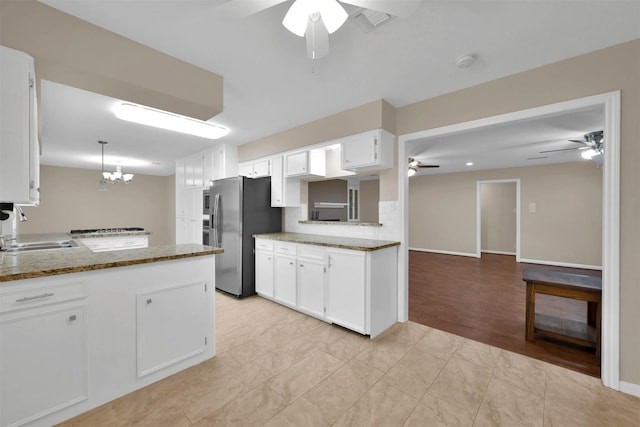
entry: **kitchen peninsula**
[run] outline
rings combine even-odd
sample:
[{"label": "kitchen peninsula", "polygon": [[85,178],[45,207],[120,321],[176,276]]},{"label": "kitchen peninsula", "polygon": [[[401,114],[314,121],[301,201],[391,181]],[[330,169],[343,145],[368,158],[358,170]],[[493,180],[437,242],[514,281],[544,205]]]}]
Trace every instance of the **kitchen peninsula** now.
[{"label": "kitchen peninsula", "polygon": [[259,295],[327,322],[337,324],[373,338],[397,322],[397,262],[399,242],[297,233],[284,232],[255,235],[256,291]]},{"label": "kitchen peninsula", "polygon": [[0,252],[0,358],[1,394],[0,425],[50,426],[215,356],[214,300],[215,296],[215,255],[223,250],[195,244],[153,246],[146,248],[94,252],[65,233],[17,236],[14,246],[38,242],[73,242],[68,246],[52,249]]}]

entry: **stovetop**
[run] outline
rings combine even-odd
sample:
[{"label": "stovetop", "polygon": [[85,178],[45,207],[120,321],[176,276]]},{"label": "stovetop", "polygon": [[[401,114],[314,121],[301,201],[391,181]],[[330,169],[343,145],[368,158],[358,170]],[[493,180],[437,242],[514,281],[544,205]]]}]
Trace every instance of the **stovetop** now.
[{"label": "stovetop", "polygon": [[132,232],[140,231],[144,231],[144,228],[138,227],[127,227],[123,228],[114,228],[92,229],[83,229],[71,230],[69,234],[104,234]]}]

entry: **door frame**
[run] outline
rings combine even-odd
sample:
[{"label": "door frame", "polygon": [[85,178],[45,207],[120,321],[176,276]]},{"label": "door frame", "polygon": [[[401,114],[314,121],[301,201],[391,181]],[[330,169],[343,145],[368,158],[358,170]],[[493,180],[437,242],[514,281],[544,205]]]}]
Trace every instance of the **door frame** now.
[{"label": "door frame", "polygon": [[476,257],[481,258],[482,251],[481,248],[482,244],[481,237],[482,236],[481,229],[482,206],[481,199],[481,188],[482,184],[503,183],[510,183],[512,182],[516,184],[516,239],[515,250],[516,262],[520,262],[520,255],[521,233],[520,235],[521,227],[521,186],[519,177],[512,179],[490,180],[477,181],[476,186]]},{"label": "door frame", "polygon": [[398,321],[408,321],[408,181],[406,161],[406,145],[416,139],[446,135],[516,121],[546,116],[588,107],[601,106],[604,112],[604,138],[606,142],[603,171],[602,266],[602,285],[601,378],[605,386],[620,390],[619,370],[620,344],[620,200],[620,90],[600,94],[504,114],[406,134],[398,136],[398,155],[397,159],[398,187],[401,233],[401,244],[399,250],[398,291]]}]

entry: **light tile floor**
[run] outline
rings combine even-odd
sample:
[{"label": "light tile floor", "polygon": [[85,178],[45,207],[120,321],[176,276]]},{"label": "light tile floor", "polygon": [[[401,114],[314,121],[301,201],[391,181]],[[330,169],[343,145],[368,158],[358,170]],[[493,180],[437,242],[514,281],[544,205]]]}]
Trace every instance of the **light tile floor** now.
[{"label": "light tile floor", "polygon": [[67,426],[213,426],[223,425],[246,426],[510,426],[523,426],[640,426],[640,399],[607,388],[597,379],[411,322],[397,324],[373,340],[293,311],[257,296],[241,300],[216,292],[217,357],[81,415],[63,424]]}]

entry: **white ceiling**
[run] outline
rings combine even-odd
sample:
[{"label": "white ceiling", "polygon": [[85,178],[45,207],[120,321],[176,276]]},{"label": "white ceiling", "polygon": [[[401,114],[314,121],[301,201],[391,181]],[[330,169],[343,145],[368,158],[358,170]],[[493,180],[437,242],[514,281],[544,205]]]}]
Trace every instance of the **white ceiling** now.
[{"label": "white ceiling", "polygon": [[[363,33],[355,23],[349,21],[330,37],[330,55],[312,63],[306,56],[305,41],[286,30],[281,24],[291,0],[246,17],[234,18],[222,13],[228,0],[91,0],[40,0],[47,4],[141,43],[224,76],[224,112],[211,120],[231,129],[230,134],[219,141],[239,145],[378,99],[384,99],[398,107],[640,37],[640,1],[591,0],[513,1],[427,1],[408,19],[397,18],[370,33]],[[210,140],[171,135],[168,131],[155,131],[148,128],[136,129],[111,117],[110,107],[115,100],[105,99],[94,101],[54,84],[45,84],[42,89],[43,149],[42,163],[74,167],[99,168],[96,158],[99,154],[98,139],[109,140],[105,153],[122,159],[123,168],[130,172],[163,175],[172,174],[172,160],[198,151],[211,144]],[[469,69],[455,68],[455,58],[471,52],[479,58]],[[569,130],[563,133],[518,138],[531,144],[553,139],[566,139]],[[593,129],[571,129],[570,137],[575,138]],[[128,167],[125,157],[138,162]],[[488,138],[475,137],[476,145]],[[349,13],[354,7],[343,4]],[[246,3],[254,0],[232,0]]]}]

